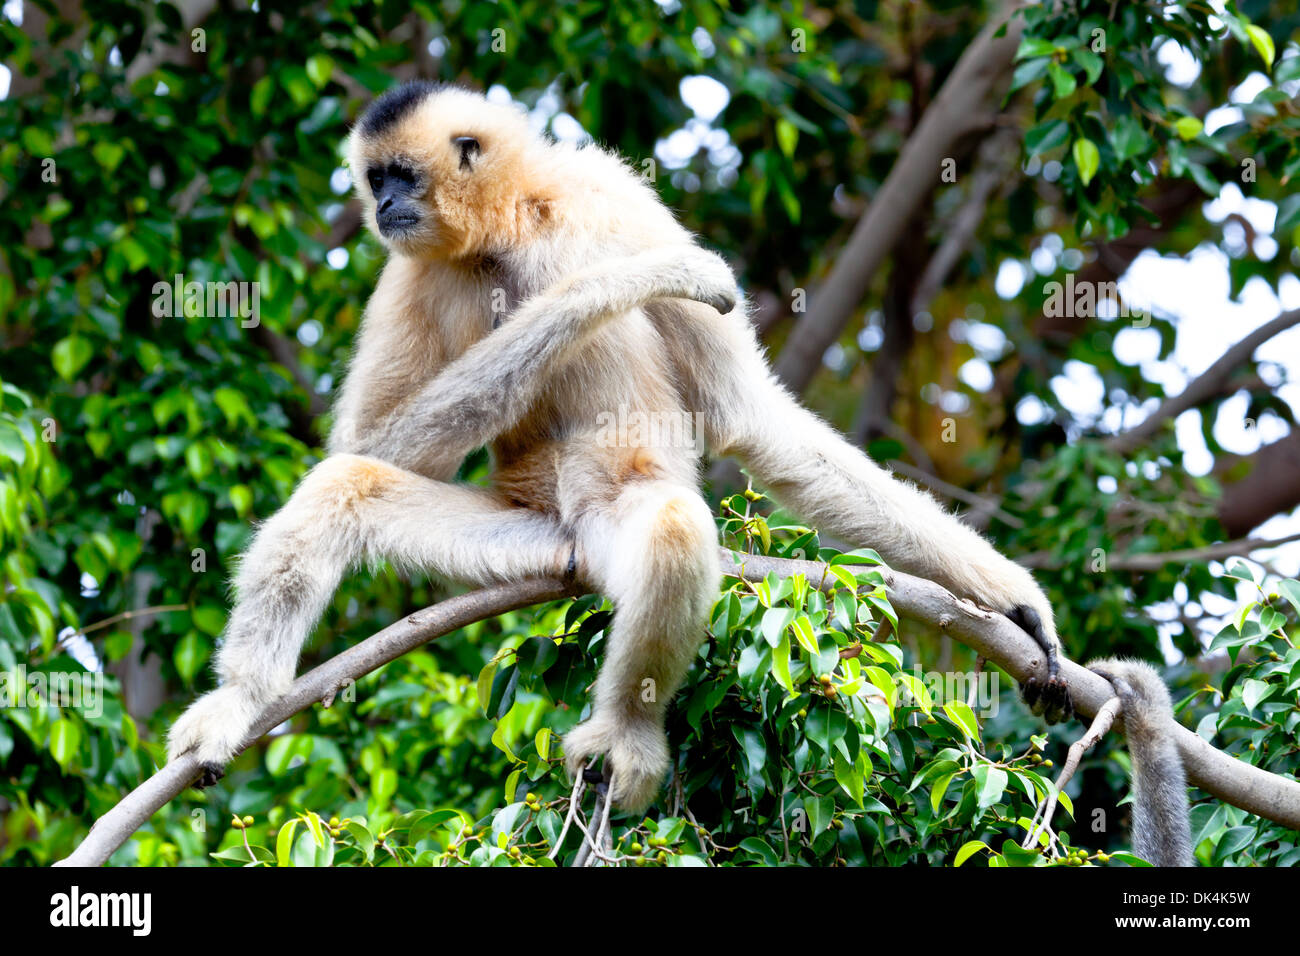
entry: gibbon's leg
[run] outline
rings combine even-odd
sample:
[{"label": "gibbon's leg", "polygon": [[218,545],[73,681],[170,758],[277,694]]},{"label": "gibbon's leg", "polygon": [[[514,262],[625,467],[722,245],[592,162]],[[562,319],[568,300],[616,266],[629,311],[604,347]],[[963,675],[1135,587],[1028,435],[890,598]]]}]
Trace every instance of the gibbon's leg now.
[{"label": "gibbon's leg", "polygon": [[893,567],[934,580],[958,594],[1004,613],[1034,639],[1044,651],[1050,676],[1046,682],[1030,681],[1022,687],[1027,703],[1051,724],[1068,718],[1073,711],[1067,688],[1059,676],[1059,649],[1051,606],[1029,571],[997,552],[982,536],[942,509],[931,496],[889,474],[819,418],[799,404],[769,370],[742,310],[723,317],[687,302],[659,302],[646,309],[668,346],[689,408],[701,414],[706,439],[715,454],[735,455],[785,505],[816,527],[859,546],[875,548]]},{"label": "gibbon's leg", "polygon": [[355,436],[348,446],[330,450],[372,454],[421,474],[441,474],[455,468],[471,451],[486,444],[522,420],[564,359],[573,354],[609,321],[660,297],[683,297],[705,303],[710,310],[731,311],[739,294],[731,271],[719,256],[698,247],[682,244],[603,261],[557,283],[554,287],[524,301],[505,322],[445,367],[393,418],[368,428],[347,430]]},{"label": "gibbon's leg", "polygon": [[303,480],[286,505],[262,525],[240,563],[234,584],[237,596],[214,664],[221,686],[198,699],[178,720],[168,735],[169,760],[192,749],[207,771],[201,784],[213,783],[244,739],[265,704],[286,692],[293,679],[299,652],[346,570],[362,560],[387,560],[406,568],[428,570],[471,584],[571,572],[575,545],[555,520],[537,512],[509,506],[484,490],[442,483],[406,472],[378,459],[338,454],[318,464]]},{"label": "gibbon's leg", "polygon": [[596,681],[590,718],[563,737],[567,767],[576,776],[592,756],[604,753],[613,802],[637,813],[653,801],[671,764],[663,721],[668,703],[680,685],[703,639],[720,583],[716,529],[710,510],[696,490],[663,481],[645,480],[626,485],[615,501],[578,522],[579,543],[589,563],[588,575],[615,606],[614,622],[606,639],[604,661]]}]

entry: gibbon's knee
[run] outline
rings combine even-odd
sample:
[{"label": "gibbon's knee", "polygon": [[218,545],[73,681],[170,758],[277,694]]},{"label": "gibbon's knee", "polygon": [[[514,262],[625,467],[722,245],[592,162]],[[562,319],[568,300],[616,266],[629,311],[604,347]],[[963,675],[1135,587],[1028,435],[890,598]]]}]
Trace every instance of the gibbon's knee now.
[{"label": "gibbon's knee", "polygon": [[399,469],[378,459],[352,454],[338,454],[327,458],[312,468],[290,500],[303,498],[302,504],[322,510],[317,514],[346,514],[354,510],[357,504],[367,499],[382,496],[401,482],[405,474]]},{"label": "gibbon's knee", "polygon": [[616,601],[644,601],[660,614],[673,607],[680,608],[688,615],[697,616],[706,612],[716,592],[721,574],[717,554],[717,533],[710,510],[699,495],[688,489],[654,483],[624,493],[619,500],[619,515],[614,519],[624,526],[615,543],[613,595]]},{"label": "gibbon's knee", "polygon": [[329,456],[315,466],[302,480],[287,503],[259,529],[249,550],[242,560],[236,590],[242,590],[279,566],[305,561],[310,554],[342,556],[350,562],[362,545],[361,534],[363,527],[357,519],[360,506],[367,500],[382,496],[400,483],[404,476],[400,470],[377,459],[349,454]]}]

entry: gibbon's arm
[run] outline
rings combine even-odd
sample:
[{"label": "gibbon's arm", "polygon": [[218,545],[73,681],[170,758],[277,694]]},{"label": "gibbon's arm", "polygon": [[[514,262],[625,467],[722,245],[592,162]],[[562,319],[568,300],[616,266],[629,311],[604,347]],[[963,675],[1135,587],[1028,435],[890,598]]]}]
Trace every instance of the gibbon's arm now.
[{"label": "gibbon's arm", "polygon": [[1029,571],[1001,555],[980,535],[941,508],[931,496],[893,477],[792,397],[770,371],[742,309],[722,317],[686,302],[656,303],[646,310],[668,346],[689,409],[701,414],[705,437],[714,454],[737,456],[779,501],[816,527],[859,546],[875,548],[893,567],[936,581],[958,594],[1005,613],[1043,648],[1052,678],[1047,684],[1027,683],[1023,692],[1032,709],[1052,723],[1065,719],[1072,713],[1068,694],[1057,674],[1059,650],[1051,607]]},{"label": "gibbon's arm", "polygon": [[[604,261],[523,302],[505,322],[436,373],[409,402],[379,421],[340,420],[331,438],[330,453],[370,455],[419,474],[444,477],[454,472],[464,457],[519,422],[539,396],[555,369],[609,320],[660,298],[690,298],[712,311],[732,311],[739,294],[731,271],[719,256],[698,247],[685,245],[658,249]],[[348,383],[350,388],[365,393],[365,381]]]},{"label": "gibbon's arm", "polygon": [[1156,866],[1194,866],[1185,771],[1173,734],[1176,723],[1168,689],[1156,670],[1147,663],[1135,660],[1102,659],[1091,662],[1087,667],[1111,683],[1123,705],[1122,716],[1130,756],[1133,803],[1132,843],[1134,853]]}]

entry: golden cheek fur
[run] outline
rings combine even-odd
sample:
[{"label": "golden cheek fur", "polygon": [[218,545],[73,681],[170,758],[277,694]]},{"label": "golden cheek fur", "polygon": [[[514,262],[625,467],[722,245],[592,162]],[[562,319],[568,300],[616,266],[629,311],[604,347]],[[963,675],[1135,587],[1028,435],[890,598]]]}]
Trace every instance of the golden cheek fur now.
[{"label": "golden cheek fur", "polygon": [[[400,239],[379,238],[394,251],[407,255],[454,258],[479,251],[491,244],[528,238],[526,233],[539,222],[538,207],[545,204],[546,191],[530,175],[529,146],[542,144],[529,132],[526,121],[512,108],[487,103],[455,91],[435,94],[379,136],[369,138],[354,130],[345,150],[368,227],[378,236],[375,220],[375,202],[364,175],[374,165],[386,166],[395,159],[410,164],[425,182],[418,198],[427,221]],[[478,141],[480,148],[465,161],[455,139],[469,135]]]}]

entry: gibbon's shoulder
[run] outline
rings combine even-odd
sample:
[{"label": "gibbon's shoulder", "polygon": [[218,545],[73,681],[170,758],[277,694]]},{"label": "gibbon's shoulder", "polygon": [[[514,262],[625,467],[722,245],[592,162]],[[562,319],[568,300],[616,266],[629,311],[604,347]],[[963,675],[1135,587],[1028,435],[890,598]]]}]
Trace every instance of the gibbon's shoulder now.
[{"label": "gibbon's shoulder", "polygon": [[545,144],[545,161],[549,167],[553,181],[564,183],[574,198],[582,200],[585,204],[596,198],[608,202],[636,208],[651,206],[664,208],[650,181],[636,170],[631,161],[612,148],[592,142],[576,143],[546,139]]}]

